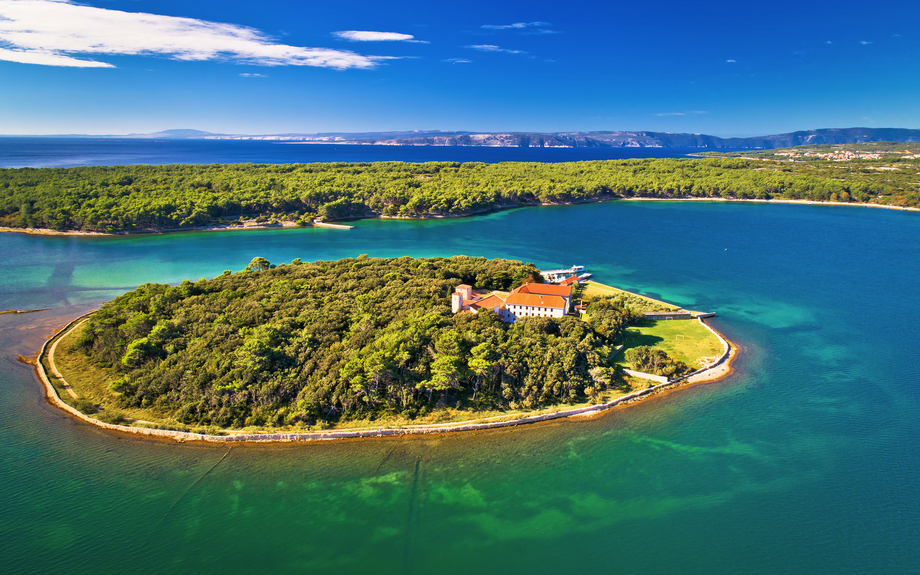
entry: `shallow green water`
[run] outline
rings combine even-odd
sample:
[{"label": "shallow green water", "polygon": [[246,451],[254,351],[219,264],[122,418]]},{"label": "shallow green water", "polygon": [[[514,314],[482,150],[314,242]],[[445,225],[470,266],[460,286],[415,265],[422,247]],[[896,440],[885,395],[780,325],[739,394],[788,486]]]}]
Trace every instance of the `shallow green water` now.
[{"label": "shallow green water", "polygon": [[[151,573],[292,571],[353,573],[588,572],[661,573],[904,573],[920,571],[920,379],[916,367],[920,309],[920,214],[845,207],[652,202],[510,210],[479,218],[426,222],[362,221],[351,231],[312,229],[103,238],[55,238],[0,234],[6,272],[0,279],[0,308],[53,307],[50,312],[0,317],[0,571],[17,573],[142,571]],[[75,422],[45,404],[30,369],[13,361],[14,354],[34,352],[55,327],[96,303],[147,281],[176,282],[243,268],[257,254],[275,262],[352,257],[361,252],[374,256],[466,254],[529,260],[543,266],[585,265],[602,281],[719,314],[714,325],[744,347],[733,376],[713,384],[692,387],[599,417],[472,434],[265,447],[193,446],[118,437]]]}]

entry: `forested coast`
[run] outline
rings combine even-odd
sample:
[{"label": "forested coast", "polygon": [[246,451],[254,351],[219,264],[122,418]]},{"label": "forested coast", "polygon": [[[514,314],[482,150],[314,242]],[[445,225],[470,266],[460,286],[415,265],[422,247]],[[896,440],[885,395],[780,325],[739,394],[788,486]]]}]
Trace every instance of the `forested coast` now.
[{"label": "forested coast", "polygon": [[568,203],[623,198],[661,198],[780,199],[917,207],[920,203],[916,182],[920,160],[895,157],[841,163],[817,159],[793,162],[769,159],[722,158],[706,159],[644,159],[555,163],[474,163],[434,162],[415,164],[398,162],[265,165],[258,164],[134,166],[0,169],[0,227],[115,233],[258,223],[294,222],[308,226],[315,217],[338,220],[381,216],[411,218],[461,216],[514,206]]},{"label": "forested coast", "polygon": [[[653,301],[626,293],[593,299],[588,321],[575,317],[522,319],[510,325],[491,312],[451,314],[448,295],[462,282],[487,290],[508,290],[541,277],[532,263],[467,257],[378,259],[362,256],[333,262],[299,262],[276,266],[258,257],[242,272],[175,286],[147,284],[108,303],[92,315],[65,353],[92,365],[105,392],[74,406],[110,422],[119,420],[124,412],[139,413],[146,419],[180,425],[225,428],[262,427],[300,429],[356,420],[412,420],[442,411],[473,415],[488,411],[527,410],[603,399],[606,391],[627,392],[631,389],[610,359],[626,328],[642,319],[642,312],[657,307]],[[672,376],[691,371],[686,365],[664,359],[657,366]]]}]

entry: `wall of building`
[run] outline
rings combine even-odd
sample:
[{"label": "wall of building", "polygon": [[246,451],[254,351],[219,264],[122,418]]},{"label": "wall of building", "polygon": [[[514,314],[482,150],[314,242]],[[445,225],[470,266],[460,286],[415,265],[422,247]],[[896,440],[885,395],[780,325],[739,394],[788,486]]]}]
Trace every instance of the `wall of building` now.
[{"label": "wall of building", "polygon": [[564,311],[560,308],[555,308],[528,306],[521,306],[512,304],[507,306],[508,316],[512,321],[518,318],[529,317],[553,317],[558,318],[564,316]]}]

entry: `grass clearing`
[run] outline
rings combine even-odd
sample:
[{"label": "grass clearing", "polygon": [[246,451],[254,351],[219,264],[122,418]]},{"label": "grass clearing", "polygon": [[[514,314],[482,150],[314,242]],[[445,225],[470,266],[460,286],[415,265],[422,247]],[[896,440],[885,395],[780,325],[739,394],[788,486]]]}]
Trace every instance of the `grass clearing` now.
[{"label": "grass clearing", "polygon": [[714,334],[696,320],[660,320],[628,328],[625,333],[625,347],[613,358],[616,364],[631,368],[625,358],[625,354],[628,349],[644,345],[663,349],[673,359],[685,362],[694,369],[702,367],[708,358],[709,360],[722,354],[723,350],[721,342]]},{"label": "grass clearing", "polygon": [[657,306],[664,306],[669,310],[676,310],[680,307],[665,302],[623,290],[591,280],[582,282],[583,287],[582,298],[586,300],[596,296],[615,296],[623,294],[636,298],[639,298]]}]

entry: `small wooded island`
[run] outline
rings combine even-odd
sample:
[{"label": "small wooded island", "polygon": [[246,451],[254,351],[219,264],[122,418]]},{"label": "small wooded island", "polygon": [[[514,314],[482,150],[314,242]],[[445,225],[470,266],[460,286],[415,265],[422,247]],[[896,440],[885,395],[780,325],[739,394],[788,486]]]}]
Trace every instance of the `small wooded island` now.
[{"label": "small wooded island", "polygon": [[[532,263],[469,257],[380,259],[364,257],[275,266],[258,257],[243,271],[176,285],[146,284],[110,302],[61,333],[42,350],[40,369],[61,400],[92,418],[106,423],[219,435],[314,432],[328,429],[385,428],[392,430],[455,422],[519,422],[528,416],[602,405],[652,388],[653,382],[628,376],[623,368],[637,368],[671,383],[727,354],[729,345],[705,325],[690,318],[690,313],[654,300],[598,284],[549,286]],[[498,300],[519,303],[515,318],[485,302]],[[538,302],[548,306],[558,298],[566,313],[536,313]],[[576,298],[587,303],[576,309]]]}]

